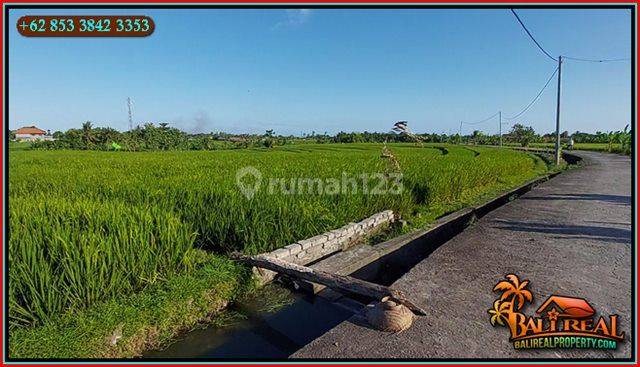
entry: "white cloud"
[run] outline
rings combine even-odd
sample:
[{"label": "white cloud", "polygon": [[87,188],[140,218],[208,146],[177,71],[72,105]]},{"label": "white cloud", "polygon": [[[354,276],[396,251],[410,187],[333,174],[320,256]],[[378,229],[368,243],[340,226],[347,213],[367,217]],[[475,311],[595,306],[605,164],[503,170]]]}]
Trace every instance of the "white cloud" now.
[{"label": "white cloud", "polygon": [[310,18],[312,14],[312,9],[291,9],[286,11],[286,20],[277,23],[274,27],[274,29],[285,27],[292,27],[299,26],[307,22]]}]

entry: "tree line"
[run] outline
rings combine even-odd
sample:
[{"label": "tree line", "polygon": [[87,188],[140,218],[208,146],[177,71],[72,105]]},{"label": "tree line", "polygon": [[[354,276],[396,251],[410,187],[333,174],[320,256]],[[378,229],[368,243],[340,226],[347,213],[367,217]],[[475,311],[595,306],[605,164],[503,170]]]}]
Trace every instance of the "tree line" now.
[{"label": "tree line", "polygon": [[[428,133],[408,135],[391,132],[340,132],[334,135],[326,133],[320,134],[314,132],[300,136],[278,135],[272,130],[266,130],[264,134],[230,134],[222,132],[213,133],[188,133],[164,123],[157,124],[148,123],[124,132],[108,127],[94,127],[91,122],[84,122],[80,128],[73,128],[63,132],[57,131],[52,134],[54,141],[37,141],[32,144],[31,149],[52,150],[61,149],[84,150],[162,151],[167,150],[207,150],[253,148],[261,147],[266,148],[290,144],[305,143],[352,143],[415,142],[416,136],[422,141],[428,143],[470,144],[481,145],[498,145],[501,137],[497,134],[489,135],[477,129],[468,135]],[[574,143],[593,143],[608,144],[609,151],[613,151],[615,146],[630,152],[632,132],[627,127],[621,131],[587,133],[578,131],[572,134],[566,131],[561,134],[562,143],[568,143],[571,138]],[[537,134],[532,127],[521,124],[514,124],[508,133],[502,135],[503,144],[518,144],[525,147],[535,143],[555,143],[555,133]]]}]

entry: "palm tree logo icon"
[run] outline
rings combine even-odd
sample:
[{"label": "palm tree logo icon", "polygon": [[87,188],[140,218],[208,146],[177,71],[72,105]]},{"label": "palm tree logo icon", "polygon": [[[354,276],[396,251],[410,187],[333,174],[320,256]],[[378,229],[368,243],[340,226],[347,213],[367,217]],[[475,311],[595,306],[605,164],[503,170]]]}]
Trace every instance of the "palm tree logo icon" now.
[{"label": "palm tree logo icon", "polygon": [[510,339],[515,349],[572,348],[613,349],[617,348],[618,343],[624,341],[624,333],[618,333],[618,315],[609,315],[608,321],[604,315],[596,317],[595,310],[584,298],[572,297],[554,294],[548,297],[536,311],[534,315],[529,316],[525,314],[527,305],[533,303],[533,295],[529,288],[530,284],[529,280],[521,280],[516,274],[507,274],[504,278],[496,283],[492,290],[499,293],[498,298],[494,300],[491,308],[487,310],[490,317],[490,322],[493,327],[501,326],[507,328],[510,332]]},{"label": "palm tree logo icon", "polygon": [[491,316],[490,321],[494,327],[496,323],[502,326],[505,326],[504,321],[508,319],[507,311],[510,306],[509,302],[501,302],[500,300],[496,300],[493,305],[493,308],[488,310],[488,311]]},{"label": "palm tree logo icon", "polygon": [[514,319],[512,316],[522,309],[526,303],[531,303],[533,299],[531,291],[527,289],[529,282],[528,280],[521,281],[515,274],[507,274],[505,280],[498,282],[493,289],[493,291],[502,291],[501,297],[494,301],[493,307],[487,311],[491,316],[490,321],[493,326],[499,325],[504,327],[506,321],[512,329],[515,325],[511,325]]}]

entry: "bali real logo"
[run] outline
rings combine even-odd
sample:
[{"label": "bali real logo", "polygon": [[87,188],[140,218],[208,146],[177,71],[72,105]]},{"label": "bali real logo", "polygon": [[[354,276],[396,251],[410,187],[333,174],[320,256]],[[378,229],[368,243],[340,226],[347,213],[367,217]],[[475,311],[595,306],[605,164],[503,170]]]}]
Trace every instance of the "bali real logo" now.
[{"label": "bali real logo", "polygon": [[624,341],[624,333],[618,334],[618,315],[603,316],[595,317],[595,310],[585,299],[580,298],[552,295],[544,301],[536,311],[536,315],[528,316],[522,312],[526,304],[533,302],[533,296],[528,288],[529,280],[521,281],[515,274],[508,274],[505,279],[495,285],[493,291],[502,293],[489,310],[491,325],[496,326],[508,327],[511,335],[510,340],[516,349],[578,348],[587,349],[617,349],[618,343]]}]

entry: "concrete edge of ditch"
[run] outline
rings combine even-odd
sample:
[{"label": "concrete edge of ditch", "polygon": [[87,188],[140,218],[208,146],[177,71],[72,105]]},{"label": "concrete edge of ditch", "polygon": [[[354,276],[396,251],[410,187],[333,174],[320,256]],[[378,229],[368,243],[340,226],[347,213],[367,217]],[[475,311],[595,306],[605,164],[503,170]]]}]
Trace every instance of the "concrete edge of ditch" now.
[{"label": "concrete edge of ditch", "polygon": [[[395,214],[391,209],[376,213],[356,223],[349,223],[340,228],[329,231],[313,237],[301,240],[281,248],[262,254],[262,255],[276,258],[301,265],[308,265],[330,255],[343,251],[357,244],[361,239],[374,234],[395,221]],[[272,281],[277,276],[275,272],[264,269],[253,268],[253,271],[259,283],[263,285]]]},{"label": "concrete edge of ditch", "polygon": [[[563,171],[556,171],[529,181],[496,197],[490,199],[479,205],[464,208],[440,217],[427,228],[418,229],[372,246],[366,245],[356,246],[346,251],[334,253],[310,267],[343,275],[348,275],[361,279],[389,286],[399,278],[441,245],[460,233],[477,219],[485,215],[531,190],[536,186],[553,178]],[[305,291],[336,301],[347,298],[337,292],[317,284],[295,281],[295,286]],[[582,159],[575,155],[564,153],[563,157],[573,165]],[[386,278],[381,278],[380,274],[384,274]]]},{"label": "concrete edge of ditch", "polygon": [[[478,218],[483,216],[529,191],[534,187],[560,174],[563,171],[556,171],[539,177],[490,199],[479,205],[464,208],[440,217],[426,228],[422,228],[387,240],[372,246],[358,244],[359,240],[378,231],[395,220],[392,210],[380,212],[358,223],[351,223],[339,229],[301,241],[290,246],[306,243],[313,243],[318,247],[300,258],[285,247],[266,254],[268,256],[274,256],[314,268],[342,275],[349,275],[357,278],[382,284],[389,285],[426,257],[442,244],[461,232]],[[294,287],[335,301],[343,297],[338,293],[319,285],[308,282],[292,281]],[[277,273],[263,269],[253,269],[261,284],[271,283]],[[569,164],[576,164],[583,158],[563,151],[563,157]],[[337,232],[344,239],[341,245],[335,246],[335,238],[328,234]],[[379,279],[383,269],[387,279]],[[322,246],[324,242],[328,242],[331,246]]]}]

